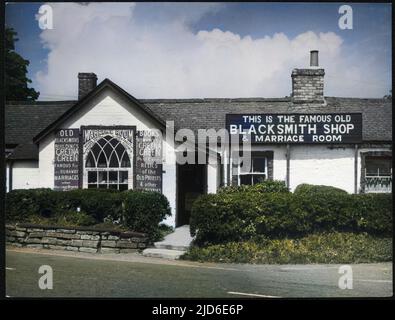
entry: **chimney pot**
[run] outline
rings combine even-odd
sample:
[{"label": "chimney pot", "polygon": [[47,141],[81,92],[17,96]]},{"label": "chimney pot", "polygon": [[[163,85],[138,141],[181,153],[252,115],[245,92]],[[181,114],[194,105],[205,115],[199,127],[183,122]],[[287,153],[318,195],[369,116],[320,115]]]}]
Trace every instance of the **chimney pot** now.
[{"label": "chimney pot", "polygon": [[97,86],[97,75],[94,73],[78,73],[78,100],[80,100],[90,92]]},{"label": "chimney pot", "polygon": [[317,67],[319,66],[318,55],[318,50],[311,50],[310,53],[310,66],[313,67]]}]

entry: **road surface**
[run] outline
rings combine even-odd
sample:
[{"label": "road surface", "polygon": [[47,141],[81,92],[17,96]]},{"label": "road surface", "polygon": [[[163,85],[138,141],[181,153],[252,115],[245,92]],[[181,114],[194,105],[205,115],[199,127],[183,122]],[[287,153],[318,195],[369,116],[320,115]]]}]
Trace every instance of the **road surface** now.
[{"label": "road surface", "polygon": [[[10,297],[120,297],[135,298],[139,297],[150,298],[212,298],[276,298],[299,297],[387,297],[392,296],[392,263],[385,263],[352,265],[352,289],[339,289],[339,278],[343,275],[339,273],[339,265],[265,265],[201,263],[184,261],[171,261],[155,258],[149,258],[136,254],[87,254],[70,252],[13,248],[7,248],[6,257],[6,294]],[[41,265],[49,265],[53,271],[53,289],[41,290],[37,282],[42,275],[38,271]]]}]

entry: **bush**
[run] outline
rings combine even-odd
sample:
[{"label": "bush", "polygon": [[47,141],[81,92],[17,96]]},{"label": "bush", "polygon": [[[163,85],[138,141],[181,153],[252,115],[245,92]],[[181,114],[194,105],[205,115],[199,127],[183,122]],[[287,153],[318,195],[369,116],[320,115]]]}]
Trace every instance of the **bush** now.
[{"label": "bush", "polygon": [[[149,238],[154,241],[163,234],[163,230],[158,225],[166,216],[171,214],[169,203],[164,195],[155,192],[137,191],[130,190],[125,192],[90,189],[78,189],[65,192],[48,189],[32,189],[28,190],[13,190],[6,195],[6,222],[28,222],[41,224],[78,225],[84,226],[116,221],[134,231],[147,233]],[[81,212],[76,212],[79,207]]]},{"label": "bush", "polygon": [[169,203],[167,199],[164,195],[157,192],[145,191],[123,191],[124,209],[124,216],[123,216],[125,225],[132,230],[146,233],[151,241],[156,241],[161,238],[161,234],[159,224],[165,217],[171,214]]},{"label": "bush", "polygon": [[366,232],[379,235],[392,235],[392,195],[386,194],[366,194],[358,195],[343,193],[339,193],[335,196],[329,193],[311,194],[240,192],[204,195],[196,200],[192,208],[190,229],[192,235],[196,236],[195,243],[199,245],[217,244],[235,241],[246,241],[268,237],[273,238],[298,237],[317,232]]},{"label": "bush", "polygon": [[110,216],[112,220],[116,220],[120,218],[122,214],[122,199],[119,191],[107,191],[107,189],[78,189],[60,193],[63,199],[61,208],[58,207],[59,211],[64,211],[75,210],[79,207],[83,211],[93,218],[97,222],[103,222],[105,217]]},{"label": "bush", "polygon": [[265,180],[267,181],[253,185],[228,186],[220,188],[218,192],[221,193],[249,192],[270,193],[284,193],[289,192],[289,191],[284,181],[272,180]]},{"label": "bush", "polygon": [[204,248],[196,247],[192,247],[180,258],[186,260],[192,260],[206,262],[247,263],[276,264],[291,264],[330,263],[368,263],[392,261],[392,238],[384,238],[374,237],[364,233],[359,234],[334,232],[334,233],[313,234],[299,239],[276,239],[272,240],[268,239],[260,242],[231,242],[226,244],[209,246]]},{"label": "bush", "polygon": [[338,188],[330,186],[321,185],[301,184],[295,188],[294,193],[300,195],[316,195],[329,194],[333,195],[342,194],[348,194],[345,190]]},{"label": "bush", "polygon": [[22,221],[31,215],[38,214],[42,215],[47,217],[51,215],[51,211],[46,208],[50,208],[53,209],[54,205],[51,202],[50,195],[54,192],[50,189],[41,188],[41,189],[13,190],[6,194],[6,219],[14,221]]}]

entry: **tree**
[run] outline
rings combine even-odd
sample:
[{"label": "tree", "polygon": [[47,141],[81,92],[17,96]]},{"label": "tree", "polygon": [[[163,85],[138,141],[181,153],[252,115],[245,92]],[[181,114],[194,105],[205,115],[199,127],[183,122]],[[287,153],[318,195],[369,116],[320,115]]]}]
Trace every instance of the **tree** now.
[{"label": "tree", "polygon": [[15,52],[15,42],[19,40],[16,36],[17,34],[13,28],[6,27],[5,34],[5,95],[6,101],[14,100],[15,101],[23,101],[36,100],[39,96],[40,93],[35,91],[33,88],[28,88],[28,84],[32,82],[31,80],[27,78],[27,66],[29,65],[29,61],[22,58],[19,54]]}]

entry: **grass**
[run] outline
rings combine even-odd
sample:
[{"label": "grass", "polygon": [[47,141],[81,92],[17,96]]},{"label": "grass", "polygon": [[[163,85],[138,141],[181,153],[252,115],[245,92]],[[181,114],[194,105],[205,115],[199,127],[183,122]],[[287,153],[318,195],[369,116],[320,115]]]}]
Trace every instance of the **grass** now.
[{"label": "grass", "polygon": [[180,259],[207,262],[245,263],[264,264],[298,264],[321,263],[362,263],[385,262],[392,261],[392,238],[384,238],[376,237],[363,233],[360,234],[333,232],[329,233],[312,234],[298,239],[281,239],[263,240],[259,242],[231,242],[219,245],[212,245],[205,247],[192,246]]}]

